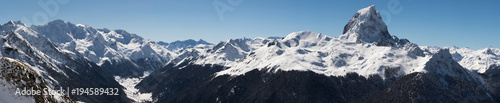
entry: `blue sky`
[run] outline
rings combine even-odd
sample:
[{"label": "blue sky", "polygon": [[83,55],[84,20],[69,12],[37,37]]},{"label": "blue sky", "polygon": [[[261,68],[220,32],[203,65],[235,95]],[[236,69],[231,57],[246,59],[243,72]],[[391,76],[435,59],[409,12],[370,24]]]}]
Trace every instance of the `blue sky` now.
[{"label": "blue sky", "polygon": [[[432,46],[448,46],[469,47],[473,49],[485,48],[489,46],[500,48],[500,31],[500,9],[498,0],[478,0],[473,2],[469,0],[351,0],[162,0],[148,1],[126,0],[117,1],[105,0],[35,0],[28,2],[21,0],[2,2],[0,21],[5,23],[11,20],[22,20],[29,25],[42,25],[49,21],[60,19],[78,24],[86,24],[98,28],[123,29],[149,39],[170,42],[177,40],[194,39],[203,39],[213,43],[216,43],[230,39],[246,37],[248,38],[276,36],[285,36],[292,32],[307,30],[324,34],[334,37],[341,35],[344,26],[356,11],[370,5],[376,5],[376,9],[382,12],[384,21],[388,24],[389,32],[401,38],[406,38],[419,45]],[[59,10],[55,12],[47,12],[42,8],[47,7],[39,4],[38,2],[56,3]],[[220,2],[219,5],[227,5],[224,9],[229,8],[233,11],[228,11],[219,16],[213,2]],[[53,9],[52,4],[49,9]]]}]

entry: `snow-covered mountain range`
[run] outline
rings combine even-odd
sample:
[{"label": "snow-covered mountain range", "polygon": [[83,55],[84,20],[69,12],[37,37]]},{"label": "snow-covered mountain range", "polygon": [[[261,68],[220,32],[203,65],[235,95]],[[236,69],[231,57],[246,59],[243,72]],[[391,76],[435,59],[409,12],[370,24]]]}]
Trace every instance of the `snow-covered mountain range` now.
[{"label": "snow-covered mountain range", "polygon": [[462,66],[472,71],[480,73],[484,73],[485,71],[489,69],[490,66],[499,65],[500,65],[500,49],[496,48],[492,48],[490,47],[477,50],[473,50],[468,48],[448,47],[439,47],[425,46],[421,46],[421,48],[429,53],[437,53],[435,52],[441,49],[446,49],[450,50],[450,52],[455,60]]},{"label": "snow-covered mountain range", "polygon": [[[175,57],[177,57],[177,53],[168,50],[166,46],[157,44],[157,42],[145,39],[135,34],[129,33],[123,30],[97,29],[87,25],[77,24],[60,20],[56,20],[43,25],[29,27],[20,21],[10,21],[4,25],[0,25],[0,33],[1,55],[5,57],[16,59],[23,62],[43,77],[49,86],[54,88],[63,87],[68,87],[75,88],[82,87],[95,88],[100,87],[104,88],[113,87],[119,88],[122,95],[116,96],[89,96],[73,96],[73,98],[80,101],[93,102],[99,101],[104,102],[116,101],[127,102],[131,100],[125,94],[121,85],[115,80],[114,75],[125,78],[130,77],[139,77],[146,73],[161,67]],[[188,46],[181,45],[177,47],[185,49],[196,48],[196,46]]]},{"label": "snow-covered mountain range", "polygon": [[[398,75],[402,75],[409,74],[413,72],[426,72],[422,69],[432,56],[442,49],[447,49],[453,54],[453,58],[463,66],[472,71],[477,71],[481,69],[480,73],[484,72],[485,67],[500,63],[498,55],[500,50],[492,47],[475,51],[467,48],[447,47],[439,47],[419,46],[406,39],[400,39],[393,35],[390,35],[385,24],[382,19],[379,12],[375,10],[375,6],[372,6],[359,10],[351,19],[345,27],[343,34],[338,37],[330,37],[320,33],[316,33],[308,31],[294,32],[283,38],[278,38],[270,39],[266,38],[244,39],[232,39],[218,44],[205,52],[197,52],[198,58],[192,57],[194,64],[214,64],[232,67],[217,74],[220,75],[228,74],[235,75],[242,74],[256,68],[272,68],[277,67],[290,68],[290,70],[314,71],[321,74],[337,76],[351,72],[355,72],[364,76],[375,74],[383,75],[383,68],[403,68]],[[410,70],[404,68],[412,68]]]},{"label": "snow-covered mountain range", "polygon": [[214,44],[208,43],[208,42],[201,39],[197,41],[196,41],[192,39],[188,39],[188,40],[181,41],[179,40],[169,43],[168,43],[161,41],[157,43],[166,47],[165,48],[169,49],[167,50],[174,51],[175,53],[179,53],[182,52],[182,51],[190,48],[201,47],[210,48],[208,47]]},{"label": "snow-covered mountain range", "polygon": [[[63,49],[67,52],[73,54],[77,52],[98,65],[107,65],[103,67],[116,70],[109,70],[113,74],[118,74],[113,71],[128,71],[137,74],[142,74],[143,71],[152,70],[160,67],[171,59],[176,55],[162,46],[153,41],[145,39],[135,34],[132,34],[122,30],[97,29],[89,26],[88,25],[74,24],[60,20],[56,20],[41,26],[32,26],[31,28],[38,33],[42,34],[59,47]],[[120,69],[124,67],[114,67],[117,65],[122,65],[124,64],[128,64],[130,68]],[[121,76],[130,74],[119,72]],[[147,65],[137,65],[140,63],[149,64]]]},{"label": "snow-covered mountain range", "polygon": [[[157,70],[147,77],[136,86],[142,92],[147,93],[152,92],[153,102],[200,102],[205,101],[224,102],[247,101],[261,102],[268,101],[291,101],[311,102],[310,98],[293,98],[315,95],[323,102],[388,102],[427,101],[456,102],[460,101],[479,102],[492,102],[498,99],[497,92],[490,93],[496,82],[493,75],[485,76],[485,70],[498,67],[498,49],[491,48],[474,51],[466,48],[436,47],[419,46],[406,39],[402,39],[390,34],[378,11],[376,11],[374,5],[358,10],[346,25],[342,34],[338,37],[332,37],[319,33],[308,31],[294,32],[283,38],[232,39],[218,44],[209,49],[187,50],[165,66]],[[327,85],[325,89],[302,89],[311,87],[306,84]],[[320,92],[323,91],[330,91],[330,93],[318,94],[309,94],[309,92]],[[416,94],[408,95],[404,90],[412,91]],[[351,90],[350,87],[358,87],[360,90]],[[283,87],[279,85],[298,85],[289,87]],[[368,85],[359,88],[359,83]],[[429,96],[425,91],[434,91]],[[461,94],[472,94],[470,95],[456,95]],[[164,78],[176,78],[166,80]],[[354,80],[358,82],[347,82]]]},{"label": "snow-covered mountain range", "polygon": [[[294,32],[282,37],[231,39],[214,45],[203,40],[188,40],[169,43],[152,41],[122,30],[97,29],[90,26],[57,20],[41,25],[28,26],[20,21],[11,21],[0,26],[0,50],[3,61],[25,65],[23,70],[32,70],[31,74],[43,78],[44,84],[36,84],[54,88],[63,87],[120,88],[120,96],[70,96],[68,101],[101,102],[239,102],[243,101],[254,102],[441,102],[495,102],[500,100],[500,90],[496,89],[500,83],[500,53],[500,49],[490,47],[476,51],[466,48],[420,46],[407,40],[391,35],[379,12],[372,5],[356,12],[345,26],[341,36],[333,37],[324,34],[307,31]],[[9,84],[4,88],[12,88],[21,86],[0,80],[0,83]],[[61,97],[46,98],[62,101]],[[2,70],[8,70],[3,65]],[[29,97],[23,100],[33,100]]]}]

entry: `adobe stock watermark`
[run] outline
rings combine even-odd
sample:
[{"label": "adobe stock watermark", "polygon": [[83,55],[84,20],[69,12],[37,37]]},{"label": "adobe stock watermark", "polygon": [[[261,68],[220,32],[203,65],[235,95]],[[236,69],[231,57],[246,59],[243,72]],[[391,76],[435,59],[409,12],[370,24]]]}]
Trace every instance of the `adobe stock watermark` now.
[{"label": "adobe stock watermark", "polygon": [[[390,24],[392,20],[392,16],[395,15],[399,14],[403,11],[404,7],[401,4],[400,0],[389,0],[387,3],[387,9],[389,10],[380,10],[381,16],[385,16],[382,18],[385,18],[384,23],[385,21],[386,25],[389,25]],[[408,0],[411,1],[413,0]]]},{"label": "adobe stock watermark", "polygon": [[43,9],[33,14],[31,20],[26,17],[22,17],[21,20],[26,23],[31,24],[43,24],[48,22],[50,16],[50,18],[53,18],[55,16],[56,16],[60,9],[60,5],[64,5],[68,3],[71,0],[38,0],[38,5]]},{"label": "adobe stock watermark", "polygon": [[218,15],[220,20],[223,21],[224,19],[224,15],[226,12],[230,12],[234,11],[234,7],[238,6],[239,5],[240,5],[243,0],[214,0],[212,3],[216,12]]}]

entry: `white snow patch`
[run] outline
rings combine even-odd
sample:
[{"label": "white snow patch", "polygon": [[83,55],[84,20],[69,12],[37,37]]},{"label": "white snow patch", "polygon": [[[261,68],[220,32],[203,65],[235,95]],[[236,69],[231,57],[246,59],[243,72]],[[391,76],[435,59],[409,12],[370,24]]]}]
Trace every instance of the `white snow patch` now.
[{"label": "white snow patch", "polygon": [[115,80],[119,82],[119,84],[125,87],[124,92],[126,93],[127,97],[135,101],[136,102],[145,102],[152,101],[152,93],[140,93],[138,89],[134,87],[138,84],[138,83],[144,79],[144,77],[145,77],[149,75],[149,72],[145,72],[143,77],[135,78],[120,78],[119,76],[115,76]]},{"label": "white snow patch", "polygon": [[[390,47],[378,46],[368,43],[356,43],[340,40],[336,38],[330,38],[323,35],[309,32],[301,32],[304,33],[312,33],[306,35],[310,38],[301,38],[298,43],[294,41],[287,36],[282,41],[278,41],[275,45],[267,47],[265,46],[254,51],[254,54],[246,56],[245,59],[236,63],[230,68],[217,73],[217,75],[241,75],[255,69],[271,69],[267,72],[274,72],[278,70],[291,71],[289,70],[308,71],[312,71],[321,74],[336,76],[342,76],[348,73],[353,72],[357,73],[366,77],[370,75],[377,74],[384,78],[384,67],[395,68],[402,68],[398,71],[398,75],[402,75],[417,72],[426,72],[423,68],[426,62],[430,59],[431,55],[423,56],[411,56],[407,50]],[[318,37],[315,39],[310,39],[314,37]],[[286,45],[288,44],[292,45],[289,47]],[[305,35],[297,36],[298,37],[302,37]]]}]

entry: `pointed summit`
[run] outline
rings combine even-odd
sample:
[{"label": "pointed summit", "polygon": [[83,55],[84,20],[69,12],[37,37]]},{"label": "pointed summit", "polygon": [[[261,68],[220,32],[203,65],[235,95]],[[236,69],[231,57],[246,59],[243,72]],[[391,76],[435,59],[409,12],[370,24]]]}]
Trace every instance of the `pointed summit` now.
[{"label": "pointed summit", "polygon": [[199,39],[197,42],[197,44],[203,44],[212,45],[212,44],[202,39]]},{"label": "pointed summit", "polygon": [[7,24],[8,25],[16,24],[13,22],[15,21],[10,20]]},{"label": "pointed summit", "polygon": [[372,43],[381,40],[391,39],[391,37],[387,29],[386,25],[383,21],[379,12],[375,10],[375,6],[371,4],[371,6],[364,8],[360,10],[351,18],[349,22],[345,25],[343,33],[339,38],[342,39],[354,42],[363,42]]},{"label": "pointed summit", "polygon": [[27,26],[21,21],[15,21],[11,20],[5,24],[3,25],[20,25]]}]

